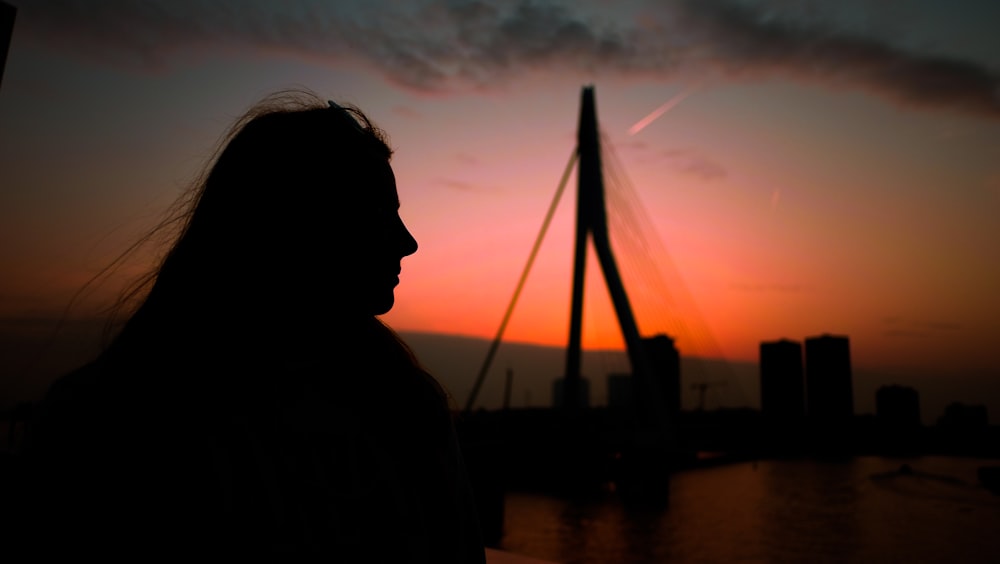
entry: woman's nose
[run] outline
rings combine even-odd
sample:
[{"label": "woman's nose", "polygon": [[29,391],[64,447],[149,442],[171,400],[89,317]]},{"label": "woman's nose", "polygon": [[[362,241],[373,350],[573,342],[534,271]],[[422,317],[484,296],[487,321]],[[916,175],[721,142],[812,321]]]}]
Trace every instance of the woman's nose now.
[{"label": "woman's nose", "polygon": [[400,250],[402,254],[401,256],[408,256],[414,254],[418,248],[417,242],[401,219],[399,223],[400,231]]}]

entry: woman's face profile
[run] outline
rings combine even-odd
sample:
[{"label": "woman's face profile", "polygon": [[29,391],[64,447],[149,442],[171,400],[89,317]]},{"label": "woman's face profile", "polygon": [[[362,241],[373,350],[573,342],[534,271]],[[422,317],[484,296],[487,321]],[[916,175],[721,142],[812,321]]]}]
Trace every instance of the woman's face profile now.
[{"label": "woman's face profile", "polygon": [[402,259],[417,251],[417,243],[404,224],[399,214],[400,207],[394,174],[388,162],[383,160],[372,164],[357,180],[358,185],[348,189],[360,191],[359,198],[344,211],[352,217],[345,223],[351,227],[342,236],[345,240],[339,245],[341,252],[335,252],[343,262],[342,267],[348,292],[344,298],[351,301],[367,315],[379,315],[388,312],[394,304],[394,289],[398,285]]}]

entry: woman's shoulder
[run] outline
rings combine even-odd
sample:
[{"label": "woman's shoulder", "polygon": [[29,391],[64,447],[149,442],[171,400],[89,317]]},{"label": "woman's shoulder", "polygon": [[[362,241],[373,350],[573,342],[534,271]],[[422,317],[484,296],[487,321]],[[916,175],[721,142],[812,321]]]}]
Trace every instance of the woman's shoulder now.
[{"label": "woman's shoulder", "polygon": [[59,377],[53,381],[43,399],[44,403],[57,403],[71,401],[75,398],[87,395],[97,391],[94,389],[101,385],[105,372],[102,364],[97,361],[92,361]]},{"label": "woman's shoulder", "polygon": [[103,434],[111,433],[114,427],[106,423],[121,420],[128,404],[126,391],[121,388],[120,380],[102,361],[92,361],[58,378],[53,382],[40,402],[33,418],[29,435],[29,443],[35,448],[54,448],[60,445],[66,446],[89,437],[95,429],[104,429]]},{"label": "woman's shoulder", "polygon": [[39,407],[41,415],[48,418],[68,412],[77,412],[85,409],[105,394],[100,390],[106,387],[104,369],[97,361],[92,361],[58,378],[52,382],[40,403]]}]

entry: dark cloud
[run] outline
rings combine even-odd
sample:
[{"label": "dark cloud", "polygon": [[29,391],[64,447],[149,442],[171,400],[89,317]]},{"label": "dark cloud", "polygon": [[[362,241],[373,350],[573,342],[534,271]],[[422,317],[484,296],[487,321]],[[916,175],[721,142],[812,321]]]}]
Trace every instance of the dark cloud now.
[{"label": "dark cloud", "polygon": [[924,332],[906,329],[889,329],[884,332],[884,337],[895,338],[926,338],[930,336],[928,333]]},{"label": "dark cloud", "polygon": [[477,186],[475,184],[458,180],[446,178],[440,178],[436,181],[442,185],[449,188],[461,191],[472,191],[477,190]]},{"label": "dark cloud", "polygon": [[420,61],[414,59],[427,50],[413,45],[413,55],[408,55],[402,32],[394,42],[383,41],[390,29],[412,27],[411,17],[375,18],[376,10],[344,2],[313,0],[274,2],[262,0],[103,0],[99,2],[84,0],[25,0],[19,4],[17,36],[51,45],[91,59],[132,69],[155,71],[192,62],[209,51],[247,54],[261,51],[278,52],[331,63],[362,58],[372,60],[385,72],[392,72],[394,66],[407,66],[412,73],[434,74],[420,69]]},{"label": "dark cloud", "polygon": [[660,156],[668,160],[673,168],[681,173],[695,176],[705,180],[716,180],[724,178],[729,174],[722,165],[697,151],[686,149],[675,149],[659,152]]},{"label": "dark cloud", "polygon": [[639,2],[636,9],[609,7],[610,13],[596,14],[597,4],[575,4],[553,0],[518,0],[500,3],[477,0],[427,0],[404,3],[300,1],[296,2],[216,1],[35,0],[22,2],[18,32],[92,58],[149,69],[165,68],[211,47],[242,51],[249,49],[275,50],[334,63],[347,59],[373,64],[391,82],[428,93],[496,87],[524,72],[568,71],[594,75],[614,73],[620,76],[666,79],[685,73],[739,81],[774,76],[871,91],[899,104],[930,108],[946,108],[1000,118],[1000,74],[978,62],[911,51],[891,42],[886,36],[863,35],[816,19],[802,20],[774,17],[781,2],[738,3],[732,0],[675,0],[671,2]]},{"label": "dark cloud", "polygon": [[617,146],[624,150],[631,150],[641,152],[647,151],[650,147],[646,141],[639,140],[632,138],[626,138],[626,140],[618,143]]},{"label": "dark cloud", "polygon": [[640,163],[653,161],[660,162],[665,161],[670,168],[681,174],[694,176],[706,181],[719,180],[728,176],[728,170],[720,163],[698,150],[687,148],[649,151],[649,146],[646,142],[629,139],[619,145],[623,149],[635,152]]},{"label": "dark cloud", "polygon": [[777,283],[763,284],[735,283],[730,285],[731,289],[739,291],[754,292],[783,293],[787,294],[804,292],[810,289],[805,286],[797,284],[783,284]]},{"label": "dark cloud", "polygon": [[899,338],[924,338],[939,335],[943,332],[953,332],[961,329],[961,325],[953,322],[933,320],[920,320],[910,319],[899,316],[892,316],[884,319],[883,321],[886,328],[883,334],[888,337]]},{"label": "dark cloud", "polygon": [[454,159],[458,162],[464,165],[473,166],[477,166],[481,163],[480,158],[474,155],[467,153],[462,152],[454,155]]},{"label": "dark cloud", "polygon": [[744,5],[731,2],[692,2],[680,3],[682,18],[696,34],[695,44],[703,50],[699,57],[719,67],[724,73],[735,78],[748,75],[783,74],[796,78],[819,81],[829,85],[859,87],[871,89],[899,103],[929,107],[947,107],[1000,117],[1000,73],[971,61],[907,52],[882,38],[857,35],[811,23],[803,25],[757,13]]},{"label": "dark cloud", "polygon": [[397,106],[392,109],[394,114],[408,119],[421,119],[424,117],[420,112],[413,108],[409,106]]}]

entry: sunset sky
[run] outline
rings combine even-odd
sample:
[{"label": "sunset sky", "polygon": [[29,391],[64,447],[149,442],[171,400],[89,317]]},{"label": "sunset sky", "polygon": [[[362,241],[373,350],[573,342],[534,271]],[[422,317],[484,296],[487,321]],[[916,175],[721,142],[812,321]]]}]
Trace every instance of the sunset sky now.
[{"label": "sunset sky", "polygon": [[[421,248],[404,261],[396,307],[385,319],[398,330],[493,337],[574,146],[581,86],[594,84],[600,125],[649,221],[650,253],[619,257],[642,332],[674,334],[681,353],[755,362],[760,341],[833,333],[850,336],[855,370],[887,383],[919,377],[950,384],[953,400],[988,403],[994,423],[1000,412],[1000,23],[1000,3],[991,0],[940,2],[909,0],[555,1],[273,2],[268,1],[11,1],[19,9],[0,91],[0,327],[9,343],[50,332],[74,293],[155,221],[198,173],[228,125],[255,101],[276,90],[304,87],[336,101],[355,103],[390,134],[403,217]],[[512,341],[557,345],[567,341],[576,176],[564,196],[505,336]],[[596,262],[590,263],[584,347],[622,347]],[[124,266],[70,310],[70,319],[92,319],[128,278],[148,267],[148,253]],[[654,265],[668,289],[642,292],[636,272]],[[0,359],[9,382],[25,365],[9,344]]]}]

